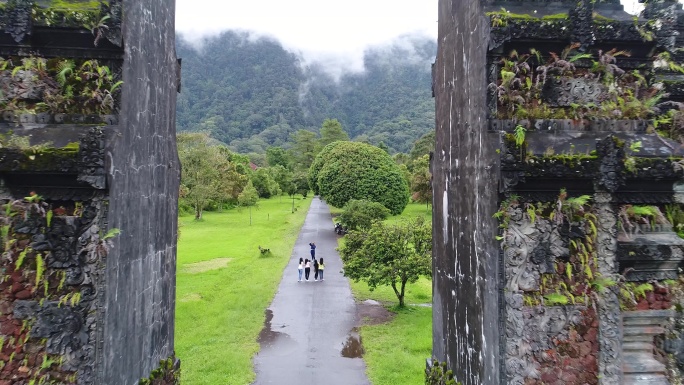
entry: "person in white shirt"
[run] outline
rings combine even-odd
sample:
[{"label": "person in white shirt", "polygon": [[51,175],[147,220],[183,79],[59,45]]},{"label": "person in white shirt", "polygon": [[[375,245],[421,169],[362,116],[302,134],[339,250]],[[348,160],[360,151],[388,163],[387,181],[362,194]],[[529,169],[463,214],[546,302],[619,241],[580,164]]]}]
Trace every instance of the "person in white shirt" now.
[{"label": "person in white shirt", "polygon": [[303,258],[301,258],[299,259],[298,272],[298,282],[301,282],[302,280],[302,276],[304,268],[304,262]]}]

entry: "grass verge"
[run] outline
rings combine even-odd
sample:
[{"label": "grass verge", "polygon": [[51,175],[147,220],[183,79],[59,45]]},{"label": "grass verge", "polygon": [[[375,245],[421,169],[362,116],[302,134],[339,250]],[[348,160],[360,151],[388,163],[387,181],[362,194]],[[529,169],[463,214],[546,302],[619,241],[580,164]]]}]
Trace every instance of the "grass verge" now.
[{"label": "grass verge", "polygon": [[[202,221],[194,221],[192,216],[180,216],[181,235],[178,245],[175,342],[177,356],[182,360],[182,383],[186,385],[249,384],[254,380],[252,357],[260,349],[256,340],[264,321],[264,311],[274,296],[311,202],[311,198],[296,201],[297,212],[291,213],[292,199],[273,198],[269,200],[260,200],[258,209],[253,207],[251,214],[249,209],[231,210],[220,213],[206,212]],[[264,258],[259,250],[259,246],[270,249],[272,254]]]},{"label": "grass verge", "polygon": [[397,314],[388,324],[366,325],[361,328],[361,336],[366,353],[364,357],[367,367],[367,373],[372,385],[412,385],[425,383],[425,359],[431,357],[432,351],[432,308],[409,306],[403,309],[392,309]]}]

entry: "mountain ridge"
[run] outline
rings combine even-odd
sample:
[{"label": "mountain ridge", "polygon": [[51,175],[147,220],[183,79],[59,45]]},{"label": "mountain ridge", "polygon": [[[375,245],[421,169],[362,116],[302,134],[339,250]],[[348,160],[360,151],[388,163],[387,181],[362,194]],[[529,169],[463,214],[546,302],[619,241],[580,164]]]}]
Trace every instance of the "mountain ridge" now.
[{"label": "mountain ridge", "polygon": [[436,53],[436,41],[420,36],[405,36],[387,45],[368,48],[364,53],[364,72],[346,72],[337,80],[319,63],[306,64],[299,55],[288,51],[275,39],[264,37],[255,38],[247,32],[228,31],[206,38],[199,50],[180,35],[177,40],[178,57],[183,58],[182,75],[182,91],[178,98],[177,119],[178,131],[205,131],[237,152],[263,154],[269,146],[289,147],[290,135],[300,129],[317,132],[325,118],[338,119],[353,140],[365,141],[376,145],[382,142],[393,152],[408,152],[413,142],[434,127],[434,103],[431,96],[431,80],[430,65]]}]

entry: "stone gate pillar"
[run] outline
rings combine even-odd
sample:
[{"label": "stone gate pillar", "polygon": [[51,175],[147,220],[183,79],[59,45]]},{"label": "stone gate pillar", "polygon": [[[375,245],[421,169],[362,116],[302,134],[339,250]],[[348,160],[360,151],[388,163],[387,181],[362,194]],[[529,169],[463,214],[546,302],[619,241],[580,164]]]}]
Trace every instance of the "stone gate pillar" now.
[{"label": "stone gate pillar", "polygon": [[159,361],[172,356],[174,351],[175,270],[177,231],[177,201],[180,171],[175,139],[175,109],[178,85],[175,46],[175,0],[124,0],[123,38],[125,51],[122,72],[123,87],[119,130],[111,132],[106,153],[106,167],[110,191],[109,222],[111,227],[118,228],[122,231],[107,259],[107,285],[103,377],[106,384],[133,384],[136,379],[148,377],[150,372],[159,366]]},{"label": "stone gate pillar", "polygon": [[[433,177],[433,353],[463,384],[566,385],[667,383],[666,374],[684,369],[684,358],[667,368],[652,356],[654,334],[665,340],[684,333],[681,327],[668,335],[663,320],[672,315],[673,284],[684,266],[684,213],[675,193],[684,178],[684,112],[680,46],[684,30],[684,11],[676,0],[649,1],[638,19],[626,13],[618,0],[440,0],[438,54],[432,71],[436,110],[436,142],[432,165]],[[684,355],[683,337],[660,345],[666,352]]]},{"label": "stone gate pillar", "polygon": [[437,359],[447,362],[464,385],[498,384],[499,380],[499,316],[498,266],[499,252],[494,242],[497,224],[492,216],[496,210],[495,168],[493,144],[488,138],[486,113],[487,57],[489,25],[479,0],[442,0],[439,4],[439,39],[434,81],[436,106],[436,143],[433,164],[433,250],[434,255],[433,270],[433,324],[434,354]]},{"label": "stone gate pillar", "polygon": [[175,107],[180,73],[175,51],[175,0],[69,0],[0,0],[0,233],[0,384],[135,385],[154,375],[154,383],[168,385],[179,383],[178,362],[174,354],[174,327],[177,215],[180,169],[175,140]]}]

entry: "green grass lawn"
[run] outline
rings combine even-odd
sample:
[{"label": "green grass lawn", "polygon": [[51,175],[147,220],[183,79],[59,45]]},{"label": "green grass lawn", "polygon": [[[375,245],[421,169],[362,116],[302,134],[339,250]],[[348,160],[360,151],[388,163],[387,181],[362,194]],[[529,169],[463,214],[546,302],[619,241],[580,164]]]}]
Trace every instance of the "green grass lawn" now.
[{"label": "green grass lawn", "polygon": [[[252,225],[250,225],[250,209],[235,209],[222,212],[205,212],[202,221],[194,221],[192,215],[179,217],[181,235],[178,245],[178,259],[175,343],[177,356],[182,360],[182,381],[183,385],[250,384],[254,379],[252,357],[260,348],[256,340],[265,318],[264,312],[274,296],[311,202],[311,197],[295,201],[296,212],[291,214],[292,200],[285,197],[259,201],[259,208],[252,208]],[[257,247],[270,248],[272,255],[264,258]]]},{"label": "green grass lawn", "polygon": [[386,324],[366,325],[361,328],[361,336],[366,353],[364,357],[367,367],[367,373],[372,385],[410,385],[423,384],[425,380],[425,360],[431,356],[432,350],[432,308],[407,306],[405,309],[395,310],[397,313],[393,320]]},{"label": "green grass lawn", "polygon": [[[362,326],[360,332],[366,352],[364,359],[367,365],[367,373],[373,385],[412,385],[424,383],[425,359],[432,356],[432,309],[428,307],[414,306],[410,304],[423,304],[432,302],[432,281],[426,278],[420,278],[418,282],[406,286],[405,301],[409,305],[403,309],[397,309],[398,300],[391,287],[383,286],[370,291],[367,284],[360,282],[351,282],[352,290],[356,299],[360,301],[371,299],[378,301],[397,314],[390,322],[383,324]],[[431,208],[426,210],[426,205],[410,203],[401,215],[388,218],[386,222],[397,222],[421,217],[431,222]]]}]

